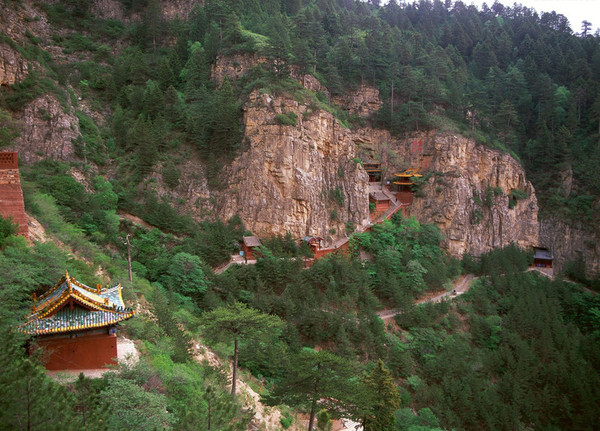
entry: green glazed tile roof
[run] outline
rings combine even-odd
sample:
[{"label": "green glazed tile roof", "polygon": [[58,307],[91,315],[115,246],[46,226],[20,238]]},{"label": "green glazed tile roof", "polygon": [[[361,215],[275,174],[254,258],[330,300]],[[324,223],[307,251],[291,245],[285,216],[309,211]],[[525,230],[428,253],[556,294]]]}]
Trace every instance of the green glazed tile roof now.
[{"label": "green glazed tile roof", "polygon": [[109,326],[132,317],[134,313],[130,308],[126,308],[121,295],[121,285],[108,289],[103,289],[99,286],[92,288],[77,281],[66,273],[56,285],[38,298],[34,298],[34,305],[26,323],[20,326],[19,330],[34,335],[39,335],[75,331]]}]

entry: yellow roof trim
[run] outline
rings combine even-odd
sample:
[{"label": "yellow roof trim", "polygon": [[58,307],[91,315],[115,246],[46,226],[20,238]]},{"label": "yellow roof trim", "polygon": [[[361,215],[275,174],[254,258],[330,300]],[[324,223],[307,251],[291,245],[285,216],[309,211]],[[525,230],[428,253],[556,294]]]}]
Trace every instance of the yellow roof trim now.
[{"label": "yellow roof trim", "polygon": [[[51,333],[56,333],[80,330],[90,329],[107,326],[114,324],[126,319],[115,319],[110,321],[84,325],[80,326],[70,326],[63,328],[52,328],[44,330],[39,330],[36,335],[43,335]],[[125,318],[131,317],[135,314],[134,311],[130,311],[123,316]]]},{"label": "yellow roof trim", "polygon": [[411,168],[410,168],[400,173],[395,174],[396,177],[422,177],[423,175],[419,173],[419,169]]}]

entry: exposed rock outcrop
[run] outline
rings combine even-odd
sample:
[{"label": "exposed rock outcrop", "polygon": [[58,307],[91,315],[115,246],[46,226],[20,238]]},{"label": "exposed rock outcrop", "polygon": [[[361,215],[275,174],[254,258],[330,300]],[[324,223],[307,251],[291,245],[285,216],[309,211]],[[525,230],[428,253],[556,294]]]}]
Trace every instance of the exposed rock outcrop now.
[{"label": "exposed rock outcrop", "polygon": [[27,63],[23,57],[17,52],[12,49],[8,44],[0,43],[0,87],[8,87],[22,81],[28,75],[28,68]]},{"label": "exposed rock outcrop", "polygon": [[343,97],[338,97],[334,98],[334,102],[343,106],[344,106],[350,115],[356,115],[360,117],[368,117],[379,109],[382,105],[379,95],[379,91],[377,88],[365,85],[361,85],[357,90]]},{"label": "exposed rock outcrop", "polygon": [[[297,238],[308,234],[331,238],[345,231],[347,220],[359,225],[368,221],[368,177],[362,168],[353,159],[357,154],[351,131],[340,126],[335,118],[327,112],[320,110],[310,112],[308,107],[292,99],[276,98],[254,91],[246,104],[244,119],[248,148],[238,156],[224,174],[229,179],[228,186],[218,199],[219,213],[227,218],[238,213],[249,230],[259,235],[274,235],[289,232]],[[276,119],[277,114],[296,116],[297,125],[279,125]]]},{"label": "exposed rock outcrop", "polygon": [[[92,12],[107,19],[112,19],[126,22],[142,20],[141,13],[137,11],[127,11],[121,1],[117,0],[94,0],[91,6]],[[162,13],[162,18],[168,21],[171,21],[178,18],[185,21],[196,3],[202,3],[198,0],[159,0]]]},{"label": "exposed rock outcrop", "polygon": [[123,3],[118,0],[94,0],[91,6],[92,12],[98,16],[101,16],[106,19],[110,19],[122,21],[125,21],[124,16],[124,7]]},{"label": "exposed rock outcrop", "polygon": [[238,79],[247,73],[259,63],[265,62],[265,58],[261,58],[254,54],[248,53],[238,53],[226,56],[219,56],[211,67],[211,78],[220,84],[226,76],[231,80],[235,80]]},{"label": "exposed rock outcrop", "polygon": [[52,94],[47,94],[32,101],[18,117],[22,126],[21,135],[16,142],[20,158],[27,163],[31,163],[48,158],[66,161],[73,160],[75,156],[75,147],[72,140],[80,136],[77,117],[70,113],[66,112],[57,99]]},{"label": "exposed rock outcrop", "polygon": [[492,249],[514,243],[522,247],[538,245],[537,199],[531,183],[526,180],[524,171],[520,164],[508,154],[485,147],[463,137],[433,133],[428,133],[396,144],[396,149],[402,156],[405,167],[419,168],[432,174],[424,183],[407,212],[423,222],[434,222],[440,227],[446,238],[446,247],[454,256],[460,256],[466,252],[477,255]]},{"label": "exposed rock outcrop", "polygon": [[[345,234],[346,221],[359,225],[368,221],[368,183],[363,168],[351,161],[357,155],[370,157],[383,163],[384,172],[388,177],[402,168],[415,167],[434,174],[424,183],[419,194],[407,212],[422,222],[432,222],[439,226],[446,238],[445,247],[456,257],[468,252],[476,255],[514,242],[522,247],[538,245],[537,200],[532,186],[519,163],[509,155],[477,144],[469,139],[445,134],[430,133],[417,136],[413,139],[395,139],[386,131],[366,127],[355,130],[343,129],[331,114],[300,103],[290,98],[276,98],[254,91],[245,106],[244,123],[248,148],[221,174],[228,179],[225,191],[213,195],[217,204],[217,213],[224,219],[238,213],[247,227],[256,234],[267,236],[289,232],[297,238],[308,234],[322,236],[332,241]],[[377,90],[361,87],[344,102],[350,113],[366,115],[380,105]],[[243,56],[219,61],[213,70],[217,79],[227,76],[235,80],[251,67],[253,59]],[[289,117],[291,112],[295,115],[296,126],[278,124],[282,114]]]},{"label": "exposed rock outcrop", "polygon": [[565,221],[554,218],[540,220],[540,244],[545,247],[549,248],[552,252],[554,259],[553,265],[556,273],[562,270],[566,262],[581,259],[585,262],[587,276],[594,276],[600,274],[600,242],[598,239],[598,233],[586,227],[581,223],[572,223],[567,224]]}]

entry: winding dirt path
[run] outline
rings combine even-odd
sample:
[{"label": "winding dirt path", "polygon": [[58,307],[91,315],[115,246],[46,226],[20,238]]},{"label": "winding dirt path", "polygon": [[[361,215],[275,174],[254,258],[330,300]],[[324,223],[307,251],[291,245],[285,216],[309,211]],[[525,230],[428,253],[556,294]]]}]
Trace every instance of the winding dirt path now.
[{"label": "winding dirt path", "polygon": [[[435,303],[441,302],[445,298],[449,297],[454,298],[468,291],[472,280],[477,278],[472,274],[468,274],[460,277],[453,282],[453,291],[447,292],[445,291],[440,294],[433,294],[434,296],[430,294],[416,301],[416,304],[421,304],[430,302]],[[401,313],[401,310],[395,309],[387,309],[377,312],[378,317],[383,320],[389,319]]]}]

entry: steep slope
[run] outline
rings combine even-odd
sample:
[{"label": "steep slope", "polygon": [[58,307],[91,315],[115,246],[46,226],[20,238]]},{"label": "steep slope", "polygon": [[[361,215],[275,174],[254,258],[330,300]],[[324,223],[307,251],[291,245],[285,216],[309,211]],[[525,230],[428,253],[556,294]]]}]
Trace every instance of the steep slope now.
[{"label": "steep slope", "polygon": [[478,255],[496,247],[501,247],[514,243],[525,248],[538,244],[538,208],[534,188],[526,178],[524,170],[518,162],[508,154],[479,145],[473,141],[459,136],[437,133],[421,134],[401,142],[397,149],[408,166],[432,173],[418,193],[407,213],[416,216],[421,222],[435,222],[445,235],[448,249],[453,255],[459,256],[466,252]]},{"label": "steep slope", "polygon": [[556,272],[563,269],[565,264],[570,261],[579,261],[585,264],[585,276],[592,277],[600,272],[600,242],[598,239],[598,232],[583,223],[573,223],[569,224],[564,221],[557,218],[544,219],[540,223],[540,243],[552,250],[555,263],[554,267]]},{"label": "steep slope", "polygon": [[[331,114],[322,110],[314,111],[290,98],[273,97],[255,92],[246,105],[244,119],[249,147],[236,158],[227,172],[229,185],[218,201],[224,215],[240,214],[247,227],[260,235],[283,234],[288,231],[297,237],[314,234],[333,239],[340,236],[349,220],[357,226],[367,221],[368,195],[367,179],[362,167],[353,162],[354,156],[367,154],[379,160],[390,179],[402,168],[413,167],[433,174],[423,185],[415,200],[405,213],[416,217],[420,222],[435,222],[447,238],[446,246],[453,255],[460,256],[466,252],[478,255],[495,247],[502,247],[513,242],[525,247],[538,245],[537,203],[534,190],[519,163],[508,154],[479,145],[469,139],[441,133],[420,134],[408,139],[396,139],[386,131],[366,127],[354,130],[342,128]],[[274,116],[290,112],[297,116],[298,126],[278,125]],[[360,92],[347,102],[347,106],[360,105],[360,100],[369,100],[373,105],[373,89],[367,89],[366,96]]]},{"label": "steep slope", "polygon": [[[247,227],[259,235],[271,235],[289,232],[294,236],[315,235],[325,237],[343,232],[348,221],[360,226],[368,220],[368,179],[366,173],[355,160],[356,152],[352,133],[340,125],[334,116],[322,110],[311,111],[310,107],[285,97],[274,98],[256,91],[250,96],[246,106],[244,120],[248,149],[240,154],[227,170],[228,186],[222,196],[222,214],[226,217],[239,214]],[[296,116],[297,126],[277,124],[276,115],[292,115]]]},{"label": "steep slope", "polygon": [[[182,174],[175,189],[165,186],[161,173],[166,161],[158,162],[150,176],[156,179],[152,186],[157,192],[201,220],[214,214],[224,219],[238,213],[247,227],[258,235],[274,235],[289,232],[295,237],[318,235],[331,242],[352,232],[353,228],[369,222],[367,176],[354,159],[366,153],[383,162],[388,176],[404,168],[419,167],[434,173],[422,187],[416,199],[406,213],[417,217],[420,221],[437,223],[447,238],[447,247],[455,256],[467,252],[479,254],[491,248],[515,242],[522,246],[538,245],[537,205],[534,191],[519,164],[509,156],[476,144],[467,139],[449,134],[433,133],[400,139],[392,137],[387,131],[364,127],[352,130],[343,127],[333,115],[309,102],[298,102],[294,96],[274,96],[255,90],[245,102],[243,120],[245,135],[243,146],[234,161],[221,172],[222,189],[212,191],[208,186],[203,163],[191,148],[183,148],[178,166]],[[76,143],[81,137],[79,118],[74,114],[77,109],[95,118],[85,105],[86,101],[59,100],[55,94],[47,93],[34,98],[14,114],[22,130],[17,145],[22,160],[29,163],[48,158],[69,161],[78,160]],[[11,9],[0,19],[5,28],[5,34],[18,43],[27,45],[26,30],[39,39],[38,44],[59,61],[66,54],[53,44],[50,26],[42,10],[26,2],[19,11]],[[350,114],[366,118],[382,106],[378,90],[363,84],[353,95],[331,97],[328,90],[311,75],[302,75],[294,68],[293,76],[309,90],[323,93]],[[27,52],[3,41],[0,45],[0,75],[3,87],[23,82],[32,69],[41,67],[36,61],[25,57]],[[221,82],[223,75],[233,79],[240,78],[258,62],[266,61],[253,53],[219,57],[212,69],[214,81]],[[596,259],[589,246],[575,247],[557,242],[550,228],[545,230],[543,245],[561,248],[556,253],[560,260],[574,259],[579,249],[590,263]],[[140,19],[136,14],[127,15],[121,3],[114,1],[97,1],[92,7],[101,15],[126,21]],[[194,1],[180,1],[171,3],[161,2],[165,19],[186,16]],[[115,172],[109,161],[106,172]],[[388,157],[389,150],[393,150],[397,157]]]}]

